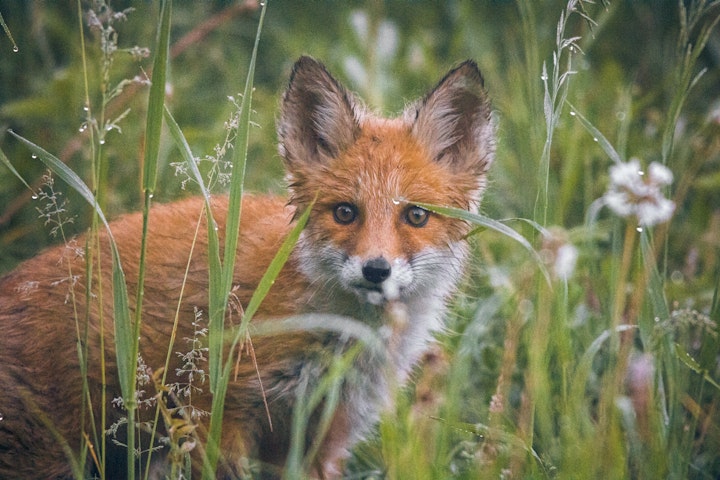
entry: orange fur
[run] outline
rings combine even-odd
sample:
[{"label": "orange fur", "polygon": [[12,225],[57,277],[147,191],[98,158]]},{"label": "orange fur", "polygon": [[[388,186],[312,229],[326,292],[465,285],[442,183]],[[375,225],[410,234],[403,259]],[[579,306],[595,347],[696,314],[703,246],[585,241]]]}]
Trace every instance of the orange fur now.
[{"label": "orange fur", "polygon": [[[280,149],[288,171],[290,198],[248,195],[243,200],[241,229],[232,294],[236,305],[245,306],[298,213],[318,196],[305,232],[255,317],[256,327],[269,320],[304,315],[326,324],[293,332],[252,337],[254,363],[244,352],[228,390],[223,426],[221,478],[236,478],[246,457],[260,459],[270,477],[282,470],[289,447],[292,414],[298,395],[315,387],[332,363],[356,341],[343,332],[341,317],[373,329],[383,351],[362,350],[343,382],[340,399],[325,436],[319,438],[318,411],[310,417],[305,447],[321,442],[310,468],[316,478],[338,478],[349,449],[369,432],[383,408],[391,406],[393,388],[403,383],[441,326],[445,302],[454,290],[466,255],[465,223],[416,209],[412,202],[446,205],[472,210],[477,207],[493,153],[492,126],[480,74],[470,61],[449,73],[424,99],[408,107],[401,117],[386,120],[372,115],[317,62],[304,56],[296,65],[283,101],[278,127]],[[98,422],[103,378],[107,381],[109,424],[124,414],[108,402],[120,394],[115,368],[110,262],[106,235],[101,233],[101,256],[91,282],[85,277],[86,258],[61,245],[32,258],[0,280],[0,478],[70,478],[71,472],[67,450],[75,451],[81,442],[80,419],[88,426],[90,410]],[[193,338],[195,310],[207,311],[208,261],[202,199],[193,198],[151,208],[140,349],[145,364],[155,371],[164,365],[176,310],[180,304],[176,352],[188,349],[182,339]],[[111,223],[126,275],[131,306],[135,305],[142,221],[139,214],[128,214]],[[77,349],[77,328],[83,329],[87,318],[88,383],[92,409],[83,411]],[[227,200],[222,197],[213,200],[213,211],[222,233],[227,215]],[[194,408],[210,410],[212,399],[206,385],[191,398]],[[167,382],[187,382],[177,371],[183,362],[173,354]],[[107,478],[122,478],[122,469],[109,457]],[[347,222],[337,218],[338,205],[346,205]],[[228,321],[239,323],[242,312],[235,308]],[[198,434],[201,441],[207,427],[200,418]],[[88,306],[85,289],[93,283]],[[101,361],[105,362],[107,376],[102,376]],[[150,412],[141,411],[144,420],[151,418]],[[187,279],[183,281],[191,250]]]}]

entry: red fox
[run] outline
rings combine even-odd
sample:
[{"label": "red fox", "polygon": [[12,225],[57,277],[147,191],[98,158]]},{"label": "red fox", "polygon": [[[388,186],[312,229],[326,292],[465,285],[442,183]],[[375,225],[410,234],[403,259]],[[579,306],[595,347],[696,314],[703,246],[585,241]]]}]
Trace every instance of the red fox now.
[{"label": "red fox", "polygon": [[[364,106],[317,61],[304,56],[297,61],[282,99],[278,123],[279,151],[287,171],[289,197],[245,195],[232,296],[241,307],[245,306],[278,248],[300,213],[313,204],[309,220],[289,259],[252,322],[257,326],[272,319],[314,318],[316,327],[251,338],[255,362],[243,356],[229,385],[225,405],[218,478],[240,478],[249,459],[257,460],[268,477],[280,476],[290,448],[293,412],[303,395],[309,395],[341,355],[358,339],[323,324],[341,316],[374,331],[384,351],[360,350],[342,381],[333,415],[320,429],[321,406],[309,418],[302,447],[316,455],[309,464],[309,476],[326,479],[339,478],[351,448],[370,433],[383,411],[391,406],[393,389],[403,385],[443,324],[446,303],[457,287],[468,252],[466,222],[436,214],[417,205],[434,204],[476,211],[494,155],[494,126],[481,75],[475,63],[468,60],[449,72],[425,97],[407,106],[398,118],[380,118]],[[123,411],[110,401],[121,394],[116,369],[111,293],[98,294],[96,285],[111,286],[110,254],[101,255],[99,273],[87,279],[83,254],[60,245],[39,254],[0,280],[0,477],[29,479],[72,478],[71,457],[84,441],[93,445],[98,440],[79,431],[82,417],[99,419],[105,410],[109,424],[122,417]],[[197,337],[197,316],[208,309],[207,240],[200,235],[192,250],[197,225],[202,217],[203,199],[193,198],[153,207],[150,212],[140,350],[144,364],[155,371],[164,365],[176,310],[180,307],[177,339]],[[136,296],[142,217],[131,213],[110,223],[126,275],[131,306]],[[88,396],[82,399],[83,379],[78,360],[78,329],[84,329],[87,320]],[[110,453],[103,470],[107,479],[124,477],[124,451],[116,461]],[[205,384],[192,394],[192,408],[210,411],[212,397]],[[211,202],[221,233],[227,216],[227,198],[217,196]],[[182,359],[173,354],[167,382],[185,382]],[[202,417],[197,421],[200,440],[207,428]],[[99,405],[103,383],[107,388],[106,405]],[[107,237],[101,233],[101,249],[108,249]],[[94,289],[85,302],[85,290],[90,283]]]}]

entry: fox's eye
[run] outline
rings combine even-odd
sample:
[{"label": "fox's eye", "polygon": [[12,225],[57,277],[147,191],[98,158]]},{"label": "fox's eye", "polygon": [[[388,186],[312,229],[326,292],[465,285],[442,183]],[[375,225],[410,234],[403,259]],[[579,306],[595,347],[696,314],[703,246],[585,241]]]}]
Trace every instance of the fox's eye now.
[{"label": "fox's eye", "polygon": [[428,211],[420,207],[414,206],[407,209],[405,213],[405,219],[408,224],[412,226],[417,228],[425,226],[428,221],[430,215]]},{"label": "fox's eye", "polygon": [[333,213],[335,221],[340,224],[346,225],[352,223],[356,219],[357,215],[357,210],[355,206],[351,204],[347,203],[340,203],[334,207]]}]

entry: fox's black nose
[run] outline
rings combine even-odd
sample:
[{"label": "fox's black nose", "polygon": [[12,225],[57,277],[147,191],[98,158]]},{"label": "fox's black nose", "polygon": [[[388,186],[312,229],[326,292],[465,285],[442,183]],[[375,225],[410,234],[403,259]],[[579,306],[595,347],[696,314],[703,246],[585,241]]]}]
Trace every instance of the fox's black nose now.
[{"label": "fox's black nose", "polygon": [[391,266],[385,258],[381,257],[377,257],[366,261],[362,268],[363,277],[368,281],[376,284],[380,284],[390,276],[391,272]]}]

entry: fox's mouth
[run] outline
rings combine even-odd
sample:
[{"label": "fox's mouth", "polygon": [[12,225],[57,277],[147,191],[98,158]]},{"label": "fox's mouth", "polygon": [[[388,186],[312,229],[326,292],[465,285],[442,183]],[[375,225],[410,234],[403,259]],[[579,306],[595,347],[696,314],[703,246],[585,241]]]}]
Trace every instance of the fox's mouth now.
[{"label": "fox's mouth", "polygon": [[361,300],[374,305],[382,305],[389,301],[396,300],[399,298],[401,289],[395,285],[383,283],[378,285],[356,284],[351,287],[354,292]]}]

